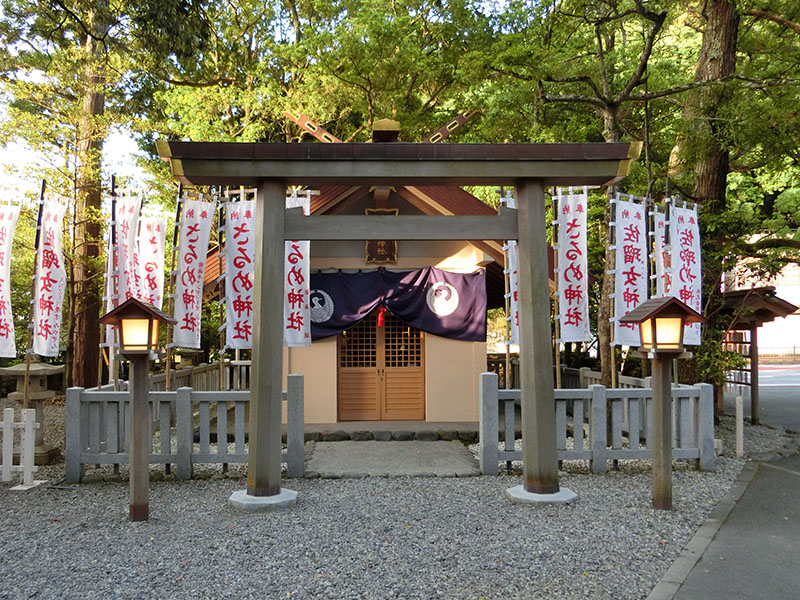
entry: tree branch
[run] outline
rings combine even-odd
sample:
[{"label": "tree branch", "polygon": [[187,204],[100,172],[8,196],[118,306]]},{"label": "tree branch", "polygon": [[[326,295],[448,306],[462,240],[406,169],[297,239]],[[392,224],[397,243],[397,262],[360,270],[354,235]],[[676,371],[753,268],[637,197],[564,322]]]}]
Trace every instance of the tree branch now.
[{"label": "tree branch", "polygon": [[549,96],[545,94],[542,82],[538,81],[539,92],[543,102],[583,103],[591,105],[600,109],[608,109],[608,104],[603,99],[590,96],[585,96],[569,94],[554,96]]},{"label": "tree branch", "polygon": [[547,77],[544,81],[555,83],[584,83],[591,88],[597,98],[607,103],[608,101],[601,93],[592,79],[587,76],[580,76],[576,77],[561,78]]},{"label": "tree branch", "polygon": [[793,31],[798,34],[800,34],[800,24],[775,14],[762,9],[756,9],[745,12],[746,15],[768,20],[783,26]]},{"label": "tree branch", "polygon": [[617,95],[614,100],[614,104],[619,104],[628,99],[634,88],[642,83],[642,78],[646,70],[656,37],[662,27],[667,14],[666,12],[656,14],[645,10],[641,4],[641,0],[636,0],[637,8],[643,16],[652,22],[652,24],[645,40],[645,44],[639,59],[639,63],[635,72],[631,75],[623,88]]},{"label": "tree branch", "polygon": [[754,251],[769,249],[778,249],[783,248],[800,250],[800,240],[784,238],[763,238],[755,242],[744,245],[748,248],[750,248]]},{"label": "tree branch", "polygon": [[532,76],[519,73],[512,71],[507,70],[492,66],[490,66],[489,69],[494,72],[503,75],[507,75],[520,80],[525,81],[532,81],[533,77]]}]

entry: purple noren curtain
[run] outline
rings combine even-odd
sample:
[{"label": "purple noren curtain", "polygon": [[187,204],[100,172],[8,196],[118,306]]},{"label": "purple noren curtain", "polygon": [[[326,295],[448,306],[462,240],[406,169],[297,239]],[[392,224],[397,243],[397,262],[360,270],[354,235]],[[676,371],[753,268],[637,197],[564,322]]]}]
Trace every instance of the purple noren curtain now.
[{"label": "purple noren curtain", "polygon": [[393,272],[383,269],[354,273],[320,273],[311,275],[311,325],[312,339],[319,339],[337,334],[355,325],[381,303],[394,315],[414,328],[447,338],[468,341],[486,341],[486,302],[485,272],[481,270],[468,274],[453,273],[430,267],[412,271]]}]

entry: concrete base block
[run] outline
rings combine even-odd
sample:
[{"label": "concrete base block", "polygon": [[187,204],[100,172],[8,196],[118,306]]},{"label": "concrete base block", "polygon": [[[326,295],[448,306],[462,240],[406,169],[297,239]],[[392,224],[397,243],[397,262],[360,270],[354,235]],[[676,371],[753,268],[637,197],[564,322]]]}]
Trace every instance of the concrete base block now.
[{"label": "concrete base block", "polygon": [[[47,445],[38,445],[34,447],[34,464],[38,466],[50,465],[56,463],[62,457],[58,447]],[[20,464],[20,456],[18,452],[14,454],[14,464]]]},{"label": "concrete base block", "polygon": [[519,504],[549,505],[570,504],[578,499],[578,495],[568,488],[562,487],[557,493],[545,494],[532,493],[525,490],[523,485],[519,485],[506,490],[506,496],[512,503]]},{"label": "concrete base block", "polygon": [[247,494],[247,490],[239,490],[233,493],[229,499],[229,504],[238,509],[249,512],[256,511],[264,511],[290,507],[295,505],[297,496],[297,492],[286,488],[281,488],[280,494],[269,496],[252,496]]},{"label": "concrete base block", "polygon": [[29,485],[21,484],[9,488],[14,491],[25,491],[46,483],[47,483],[47,480],[34,480],[32,484]]}]

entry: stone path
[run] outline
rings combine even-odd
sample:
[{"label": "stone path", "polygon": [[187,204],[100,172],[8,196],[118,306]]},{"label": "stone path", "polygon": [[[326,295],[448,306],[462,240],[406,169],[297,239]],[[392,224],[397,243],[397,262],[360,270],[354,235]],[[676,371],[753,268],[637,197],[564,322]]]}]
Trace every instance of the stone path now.
[{"label": "stone path", "polygon": [[462,443],[458,441],[343,441],[339,442],[307,442],[306,477],[339,478],[414,476],[463,477],[478,476],[480,472],[476,459]]}]

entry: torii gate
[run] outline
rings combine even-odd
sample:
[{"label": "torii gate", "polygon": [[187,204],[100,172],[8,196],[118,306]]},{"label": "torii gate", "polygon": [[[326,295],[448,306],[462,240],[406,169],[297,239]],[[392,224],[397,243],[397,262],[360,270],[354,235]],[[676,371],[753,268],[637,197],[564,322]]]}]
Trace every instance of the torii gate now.
[{"label": "torii gate", "polygon": [[[283,305],[284,240],[361,240],[384,239],[411,240],[518,240],[519,260],[520,369],[523,447],[523,495],[536,502],[557,497],[559,490],[548,284],[544,189],[548,186],[609,185],[624,178],[641,151],[641,142],[585,144],[474,144],[344,143],[340,144],[184,142],[159,140],[156,147],[161,158],[170,162],[173,176],[188,185],[256,186],[257,190],[256,256],[253,337],[248,474],[246,498],[239,498],[239,505],[248,510],[293,504],[297,493],[281,488],[281,420]],[[422,215],[373,218],[365,215],[343,216],[303,216],[299,210],[284,210],[287,185],[327,185],[512,185],[516,188],[517,210],[501,208],[496,216],[434,216]]]}]

